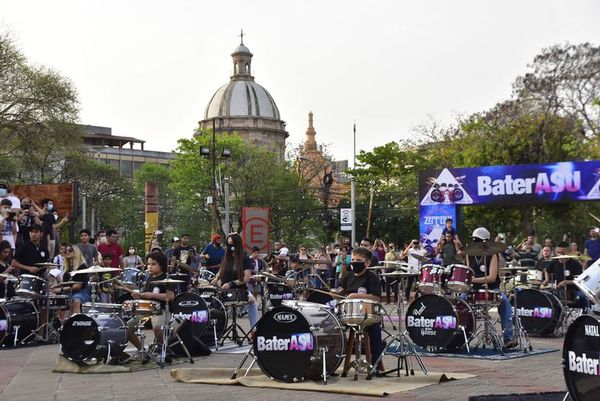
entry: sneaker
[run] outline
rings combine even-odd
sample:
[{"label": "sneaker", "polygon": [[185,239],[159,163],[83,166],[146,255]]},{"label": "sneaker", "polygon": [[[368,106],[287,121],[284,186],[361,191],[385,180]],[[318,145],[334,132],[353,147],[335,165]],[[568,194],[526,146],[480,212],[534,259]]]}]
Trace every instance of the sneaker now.
[{"label": "sneaker", "polygon": [[518,345],[516,341],[514,340],[506,340],[505,338],[503,348],[504,350],[509,349],[515,348]]}]

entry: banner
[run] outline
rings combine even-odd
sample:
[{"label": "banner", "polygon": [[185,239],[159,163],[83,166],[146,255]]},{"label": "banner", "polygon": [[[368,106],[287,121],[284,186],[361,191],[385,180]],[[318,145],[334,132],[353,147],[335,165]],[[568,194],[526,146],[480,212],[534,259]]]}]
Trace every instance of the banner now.
[{"label": "banner", "polygon": [[594,200],[600,200],[600,160],[592,161],[564,162],[544,164],[497,166],[489,166],[470,168],[444,168],[437,170],[428,170],[420,173],[419,198],[421,206],[445,204],[464,205],[487,205],[498,204],[507,205],[564,202]]},{"label": "banner", "polygon": [[[438,204],[432,205],[420,206],[420,240],[426,248],[431,247],[433,251],[444,230],[446,218],[452,218],[454,227],[456,228],[457,221],[455,204]],[[435,252],[429,252],[434,255],[435,255]]]}]

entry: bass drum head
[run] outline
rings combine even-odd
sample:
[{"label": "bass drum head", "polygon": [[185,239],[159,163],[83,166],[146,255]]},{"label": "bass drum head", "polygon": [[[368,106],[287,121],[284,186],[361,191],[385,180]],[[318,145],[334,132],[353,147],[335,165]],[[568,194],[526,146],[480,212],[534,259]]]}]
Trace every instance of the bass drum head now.
[{"label": "bass drum head", "polygon": [[406,314],[406,329],[411,339],[417,344],[423,347],[445,347],[452,343],[458,333],[462,335],[458,329],[459,319],[452,303],[444,298],[433,294],[429,294],[417,298],[408,306]]},{"label": "bass drum head", "polygon": [[39,325],[39,316],[37,308],[31,301],[25,300],[20,300],[16,301],[10,301],[6,303],[0,304],[0,346],[13,345],[14,341],[15,328],[18,327],[17,336],[16,338],[17,342],[21,342],[28,337],[31,341],[35,336],[30,336],[31,332],[36,330]]},{"label": "bass drum head", "polygon": [[291,300],[295,298],[293,290],[288,286],[284,284],[280,283],[279,284],[269,285],[268,288],[268,296],[270,303],[272,307],[276,307],[281,306],[283,300]]},{"label": "bass drum head", "polygon": [[209,314],[209,310],[204,298],[195,293],[183,293],[176,296],[173,302],[172,309],[172,315],[175,320],[181,323],[178,332],[186,346],[191,346],[194,342],[194,337],[200,338],[208,326]]},{"label": "bass drum head", "polygon": [[62,352],[68,359],[81,363],[84,359],[92,357],[101,339],[98,325],[94,319],[90,316],[82,314],[75,314],[65,321],[61,329],[59,341],[61,346]]},{"label": "bass drum head", "polygon": [[517,309],[516,313],[520,318],[522,325],[529,334],[542,336],[552,334],[555,330],[560,319],[562,307],[558,299],[552,294],[548,292],[531,289],[524,289],[517,292]]},{"label": "bass drum head", "polygon": [[570,396],[573,401],[595,401],[600,399],[600,385],[599,366],[600,344],[600,323],[596,317],[589,315],[582,315],[575,320],[569,327],[566,333],[563,348],[563,371],[565,380]]},{"label": "bass drum head", "polygon": [[[228,317],[226,309],[220,300],[216,297],[202,297],[208,305],[209,311],[209,318],[211,322],[215,321],[217,341],[224,333],[228,323]],[[209,324],[204,331],[200,339],[205,345],[210,346],[215,345],[214,332],[212,324]]]},{"label": "bass drum head", "polygon": [[313,362],[310,358],[314,357],[316,343],[312,332],[310,323],[300,311],[281,305],[266,312],[256,325],[256,333],[253,343],[254,352],[257,357],[257,361],[263,373],[276,380],[287,382],[302,381],[309,371]]}]

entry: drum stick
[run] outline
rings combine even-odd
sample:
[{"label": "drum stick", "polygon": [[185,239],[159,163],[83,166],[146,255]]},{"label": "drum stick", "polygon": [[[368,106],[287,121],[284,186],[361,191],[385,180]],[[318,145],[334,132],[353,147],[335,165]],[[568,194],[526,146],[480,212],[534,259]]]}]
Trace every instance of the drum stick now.
[{"label": "drum stick", "polygon": [[118,283],[114,283],[114,287],[124,290],[129,293],[132,294],[136,293],[135,292],[135,290],[133,290],[127,287],[120,284],[120,282]]},{"label": "drum stick", "polygon": [[589,215],[599,222],[600,222],[600,219],[594,215],[592,213],[588,212]]},{"label": "drum stick", "polygon": [[329,295],[336,298],[345,299],[348,297],[341,295],[340,295],[333,292],[329,292],[313,288],[312,291],[313,291]]}]

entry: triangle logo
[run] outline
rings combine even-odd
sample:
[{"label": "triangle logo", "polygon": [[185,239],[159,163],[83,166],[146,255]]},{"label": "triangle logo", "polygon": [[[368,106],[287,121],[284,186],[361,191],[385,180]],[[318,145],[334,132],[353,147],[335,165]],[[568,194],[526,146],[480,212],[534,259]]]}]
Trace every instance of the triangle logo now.
[{"label": "triangle logo", "polygon": [[599,199],[600,199],[600,179],[597,178],[596,182],[585,198],[586,200]]},{"label": "triangle logo", "polygon": [[420,205],[453,204],[472,204],[473,200],[464,188],[447,168],[444,168],[431,186],[427,193],[421,201]]}]

